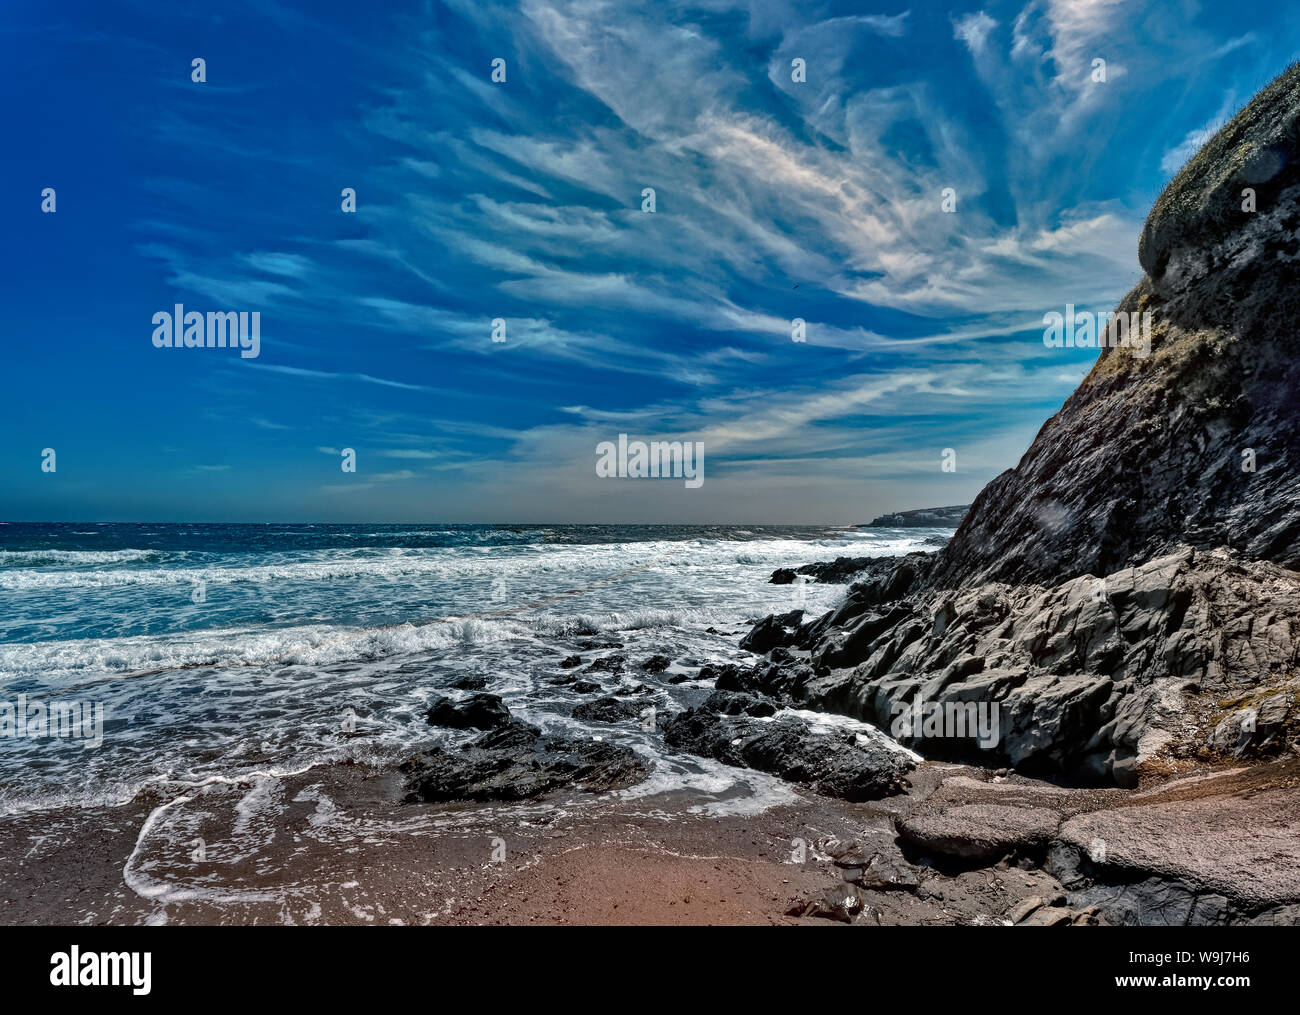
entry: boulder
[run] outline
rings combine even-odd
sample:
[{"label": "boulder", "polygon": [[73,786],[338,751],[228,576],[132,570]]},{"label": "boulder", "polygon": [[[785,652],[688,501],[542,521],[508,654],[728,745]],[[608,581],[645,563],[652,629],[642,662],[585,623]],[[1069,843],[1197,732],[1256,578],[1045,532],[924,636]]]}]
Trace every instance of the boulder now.
[{"label": "boulder", "polygon": [[923,852],[976,861],[992,861],[1009,855],[1026,856],[1043,855],[1062,820],[1057,812],[1041,808],[1026,808],[989,804],[972,804],[942,809],[926,809],[896,818],[895,825],[899,836]]},{"label": "boulder", "polygon": [[430,725],[459,729],[473,728],[483,730],[492,729],[510,720],[510,713],[498,695],[479,693],[459,701],[446,697],[437,698],[426,712],[426,718]]},{"label": "boulder", "polygon": [[638,719],[647,707],[642,703],[624,700],[614,696],[605,696],[583,702],[575,707],[572,714],[574,718],[582,720],[609,723]]},{"label": "boulder", "polygon": [[629,748],[602,741],[543,735],[538,728],[514,719],[457,750],[434,748],[409,759],[399,768],[406,781],[406,802],[495,801],[517,801],[531,799],[563,789],[602,792],[625,788],[644,780],[654,767]]},{"label": "boulder", "polygon": [[705,708],[695,708],[676,715],[663,725],[666,745],[689,753],[714,758],[730,765],[763,771],[800,784],[820,794],[852,801],[873,800],[902,791],[906,775],[915,765],[905,753],[889,745],[884,737],[865,740],[851,733],[814,730],[807,722],[794,716],[762,720],[745,715],[723,715]]},{"label": "boulder", "polygon": [[756,624],[740,643],[742,649],[762,654],[778,646],[789,646],[795,642],[795,631],[803,614],[804,610],[795,610],[783,615],[770,615]]}]

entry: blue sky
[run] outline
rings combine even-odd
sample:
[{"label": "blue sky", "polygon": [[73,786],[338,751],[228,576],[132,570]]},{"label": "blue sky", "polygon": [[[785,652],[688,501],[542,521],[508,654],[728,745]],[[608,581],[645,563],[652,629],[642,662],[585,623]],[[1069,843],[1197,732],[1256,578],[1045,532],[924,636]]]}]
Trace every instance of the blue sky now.
[{"label": "blue sky", "polygon": [[[1095,352],[1044,348],[1042,314],[1068,304],[1106,311],[1139,279],[1135,240],[1150,203],[1205,136],[1300,52],[1300,10],[1289,0],[1258,4],[1068,0],[973,4],[547,2],[114,4],[9,1],[0,31],[0,72],[9,95],[3,131],[5,367],[0,382],[0,518],[27,520],[861,522],[883,511],[965,502],[1017,458],[1085,373]],[[703,442],[705,484],[596,478],[596,445],[619,436]],[[261,355],[250,360],[224,349],[154,349],[152,315],[179,302],[189,310],[261,312]],[[357,473],[341,472],[339,449],[356,449]],[[340,210],[342,188],[356,188],[357,212]],[[41,472],[42,448],[56,449],[57,472]],[[43,188],[56,189],[57,212],[41,213]],[[957,472],[940,471],[943,448],[957,451]],[[791,341],[791,319],[807,321],[807,341]],[[491,341],[492,319],[507,320],[507,341]],[[655,188],[656,212],[642,212],[643,188]],[[206,60],[206,82],[191,81],[193,59]],[[793,59],[806,61],[806,82],[791,81]],[[495,58],[505,60],[506,82],[490,81]],[[940,208],[947,187],[957,192],[955,213]],[[1092,81],[1094,59],[1106,60],[1106,81]]]}]

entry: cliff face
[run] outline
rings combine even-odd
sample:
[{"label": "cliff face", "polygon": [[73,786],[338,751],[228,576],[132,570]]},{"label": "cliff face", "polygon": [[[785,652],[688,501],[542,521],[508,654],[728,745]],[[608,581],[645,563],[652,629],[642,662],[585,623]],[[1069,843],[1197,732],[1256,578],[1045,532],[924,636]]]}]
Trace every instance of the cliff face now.
[{"label": "cliff face", "polygon": [[1059,412],[1046,423],[1019,464],[986,486],[940,560],[932,579],[947,588],[982,581],[1058,583],[1086,574],[1104,575],[1187,545],[1234,548],[1247,558],[1300,569],[1300,260],[1300,71],[1300,65],[1285,72],[1214,136],[1168,186],[1150,213],[1139,243],[1139,260],[1147,275],[1124,299],[1117,310],[1152,314],[1152,351],[1145,359],[1128,349],[1103,349],[1096,366]]},{"label": "cliff face", "polygon": [[1281,75],[1213,138],[1165,190],[1149,216],[1138,249],[1146,277],[1120,302],[1120,312],[1152,314],[1150,355],[1128,348],[1107,349],[1060,411],[1044,425],[1018,466],[986,486],[943,551],[871,562],[836,612],[798,627],[787,617],[760,624],[772,661],[748,678],[751,687],[808,706],[860,716],[889,730],[906,710],[983,708],[999,720],[998,741],[992,749],[965,736],[906,727],[896,736],[928,757],[974,758],[1091,781],[1134,782],[1147,763],[1155,767],[1279,752],[1300,737],[1300,158],[1300,66]]}]

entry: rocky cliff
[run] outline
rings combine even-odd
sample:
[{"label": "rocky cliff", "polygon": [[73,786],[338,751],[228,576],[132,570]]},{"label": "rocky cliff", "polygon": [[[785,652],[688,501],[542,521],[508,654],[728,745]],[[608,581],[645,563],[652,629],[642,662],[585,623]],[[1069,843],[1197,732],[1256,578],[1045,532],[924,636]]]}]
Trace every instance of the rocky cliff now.
[{"label": "rocky cliff", "polygon": [[1119,312],[1151,314],[1151,348],[1106,348],[1076,392],[1043,427],[1021,461],[982,490],[950,543],[940,552],[872,562],[836,612],[800,626],[770,617],[761,627],[763,647],[781,654],[750,683],[808,706],[855,715],[888,728],[903,712],[933,702],[952,716],[968,705],[996,708],[1000,720],[998,745],[983,750],[969,737],[922,733],[901,738],[928,756],[981,756],[1027,770],[1132,784],[1142,766],[1284,750],[1300,727],[1300,487],[1300,82],[1300,67],[1291,68],[1253,99],[1171,182],[1150,212],[1137,252],[1146,277],[1120,302]]},{"label": "rocky cliff", "polygon": [[1120,302],[1119,312],[1152,314],[1152,350],[1145,358],[1128,349],[1104,349],[1092,371],[1056,415],[1047,421],[1017,467],[997,478],[983,490],[946,551],[935,578],[949,584],[994,580],[1052,583],[1142,563],[1183,543],[1200,548],[1230,547],[1248,558],[1300,568],[1300,357],[1300,65],[1279,77],[1212,138],[1167,187],[1148,216],[1137,254],[1147,276]]}]

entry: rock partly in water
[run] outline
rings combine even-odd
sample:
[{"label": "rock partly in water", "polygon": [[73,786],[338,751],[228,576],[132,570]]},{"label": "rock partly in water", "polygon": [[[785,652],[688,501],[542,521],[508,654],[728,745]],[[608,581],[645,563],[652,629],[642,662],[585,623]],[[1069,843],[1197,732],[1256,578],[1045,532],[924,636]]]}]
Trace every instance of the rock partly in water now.
[{"label": "rock partly in water", "polygon": [[580,703],[574,709],[572,715],[576,719],[609,723],[638,719],[647,708],[645,704],[611,696],[605,696]]},{"label": "rock partly in water", "polygon": [[474,728],[484,730],[492,729],[510,720],[510,713],[499,696],[480,692],[460,701],[444,697],[437,698],[426,712],[426,718],[430,725],[458,729]]},{"label": "rock partly in water", "polygon": [[406,802],[497,801],[505,802],[527,800],[562,789],[602,792],[625,788],[646,779],[654,767],[629,748],[601,741],[544,735],[534,726],[513,719],[456,750],[433,748],[410,759],[399,768],[406,779]]},{"label": "rock partly in water", "polygon": [[[1102,578],[1084,576],[1053,588],[992,584],[959,590],[928,590],[887,601],[894,578],[882,568],[872,581],[853,586],[839,610],[795,632],[792,643],[811,654],[808,665],[752,667],[738,689],[758,691],[821,710],[841,712],[875,723],[928,756],[1011,765],[1022,771],[1065,774],[1082,781],[1133,784],[1140,764],[1156,756],[1210,760],[1225,753],[1277,753],[1297,734],[1296,686],[1289,677],[1300,663],[1300,575],[1272,564],[1243,561],[1229,551],[1205,552],[1186,547],[1177,552]],[[902,719],[927,711],[954,724],[928,732]],[[996,742],[985,749],[971,733],[983,720]],[[917,571],[916,562],[904,560],[895,569]]]},{"label": "rock partly in water", "polygon": [[463,675],[454,679],[447,685],[449,688],[468,691],[484,691],[489,683],[486,677],[477,675]]},{"label": "rock partly in water", "polygon": [[[1211,139],[1167,187],[1150,214],[1138,247],[1146,275],[1117,307],[1130,326],[1129,341],[1101,348],[1095,366],[1057,414],[1045,423],[1019,464],[986,485],[943,550],[865,566],[837,611],[795,629],[773,617],[756,624],[747,646],[760,653],[780,647],[808,651],[817,676],[794,688],[790,699],[888,725],[908,706],[997,709],[998,743],[985,760],[1076,779],[1132,785],[1145,764],[1284,751],[1296,737],[1293,680],[1300,665],[1300,545],[1300,328],[1300,104],[1299,64],[1284,72]],[[928,756],[981,758],[971,738],[948,734],[912,742]],[[1242,190],[1253,191],[1254,210],[1242,209]]]},{"label": "rock partly in water", "polygon": [[622,671],[627,660],[623,655],[613,654],[595,659],[583,672],[591,673],[598,672],[618,673]]},{"label": "rock partly in water", "polygon": [[723,715],[702,707],[679,713],[663,725],[665,743],[671,747],[739,767],[756,769],[805,786],[817,793],[852,801],[873,800],[901,791],[913,763],[908,756],[882,739],[865,741],[851,732],[814,730],[805,720],[791,716],[761,719],[745,715]]},{"label": "rock partly in water", "polygon": [[739,691],[714,690],[701,706],[707,710],[726,715],[747,715],[753,717],[773,716],[777,710],[777,704],[770,699]]},{"label": "rock partly in water", "polygon": [[795,633],[803,616],[804,610],[795,610],[781,615],[770,615],[756,624],[740,643],[740,647],[753,652],[764,653],[778,646],[787,646],[793,644],[795,639]]}]

